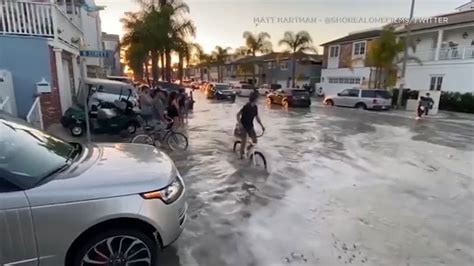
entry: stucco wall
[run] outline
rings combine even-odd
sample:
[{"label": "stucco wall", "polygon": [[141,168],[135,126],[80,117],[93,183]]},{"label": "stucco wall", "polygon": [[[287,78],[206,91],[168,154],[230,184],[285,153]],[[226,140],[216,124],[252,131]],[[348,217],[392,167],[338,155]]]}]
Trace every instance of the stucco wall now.
[{"label": "stucco wall", "polygon": [[469,92],[474,93],[474,60],[467,60],[463,63],[459,62],[449,64],[445,62],[434,64],[425,63],[423,66],[414,65],[410,65],[407,67],[406,80],[406,87],[411,89],[420,90],[429,90],[431,78],[434,75],[439,76],[443,76],[443,81],[441,90],[444,91]]},{"label": "stucco wall", "polygon": [[6,69],[12,72],[18,115],[25,118],[34,100],[33,96],[36,92],[36,84],[43,78],[52,84],[51,76],[50,57],[48,45],[46,40],[37,38],[4,36],[0,35],[0,69]]}]

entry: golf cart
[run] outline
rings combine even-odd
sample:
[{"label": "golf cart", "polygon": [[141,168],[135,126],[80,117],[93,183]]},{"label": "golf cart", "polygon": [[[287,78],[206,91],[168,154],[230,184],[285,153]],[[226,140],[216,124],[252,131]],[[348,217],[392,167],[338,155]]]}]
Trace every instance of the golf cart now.
[{"label": "golf cart", "polygon": [[138,118],[138,111],[134,110],[133,103],[129,100],[132,94],[131,90],[126,98],[121,96],[113,102],[109,102],[96,99],[97,103],[90,105],[90,97],[97,89],[94,85],[86,84],[84,91],[78,95],[78,99],[85,97],[84,102],[84,106],[91,107],[89,112],[89,108],[81,107],[72,107],[67,110],[61,119],[61,124],[70,130],[72,136],[77,137],[82,136],[87,129],[87,120],[89,117],[90,130],[92,133],[101,134],[134,134],[140,125]]}]

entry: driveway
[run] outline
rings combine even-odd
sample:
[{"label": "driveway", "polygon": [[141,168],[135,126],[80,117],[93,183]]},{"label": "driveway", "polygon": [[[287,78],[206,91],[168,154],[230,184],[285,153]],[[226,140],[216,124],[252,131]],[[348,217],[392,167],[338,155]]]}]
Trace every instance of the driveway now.
[{"label": "driveway", "polygon": [[179,240],[162,254],[165,265],[388,265],[470,265],[474,262],[473,239],[473,192],[474,120],[472,116],[448,115],[416,121],[413,117],[395,112],[380,113],[316,106],[308,110],[284,110],[278,106],[269,108],[261,101],[259,111],[267,130],[257,146],[269,160],[269,175],[257,169],[250,169],[231,152],[236,111],[246,102],[243,98],[234,104],[209,102],[196,92],[195,112],[189,120],[188,131],[191,149],[185,154],[171,154],[185,179],[188,191],[189,215],[185,231]]}]

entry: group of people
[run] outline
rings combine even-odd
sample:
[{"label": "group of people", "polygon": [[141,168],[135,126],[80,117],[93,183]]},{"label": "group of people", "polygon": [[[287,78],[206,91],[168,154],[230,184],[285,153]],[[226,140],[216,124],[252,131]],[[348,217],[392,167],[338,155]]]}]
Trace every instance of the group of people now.
[{"label": "group of people", "polygon": [[178,91],[172,91],[169,93],[163,89],[157,88],[154,89],[144,88],[139,98],[139,101],[142,117],[147,121],[151,119],[157,123],[168,124],[170,119],[171,119],[175,128],[183,126],[188,114],[188,107],[192,98],[192,91],[190,98],[183,88]]}]

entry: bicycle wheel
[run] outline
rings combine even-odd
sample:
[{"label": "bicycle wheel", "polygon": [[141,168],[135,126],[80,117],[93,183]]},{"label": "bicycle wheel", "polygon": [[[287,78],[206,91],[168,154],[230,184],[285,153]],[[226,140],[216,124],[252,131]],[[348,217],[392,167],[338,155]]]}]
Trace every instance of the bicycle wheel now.
[{"label": "bicycle wheel", "polygon": [[235,141],[233,147],[234,154],[235,152],[239,153],[240,151],[241,141]]},{"label": "bicycle wheel", "polygon": [[174,151],[183,151],[187,149],[188,147],[188,138],[183,134],[179,132],[172,132],[167,138],[167,144],[170,149]]},{"label": "bicycle wheel", "polygon": [[146,144],[150,145],[154,145],[154,143],[153,139],[149,136],[145,134],[140,134],[133,137],[130,142],[133,143]]},{"label": "bicycle wheel", "polygon": [[[267,163],[266,160],[264,156],[261,152],[255,151],[250,157],[250,159],[251,163],[255,163],[255,166],[259,167],[263,167],[266,171],[267,167]],[[255,157],[255,162],[254,159],[254,155]]]}]

